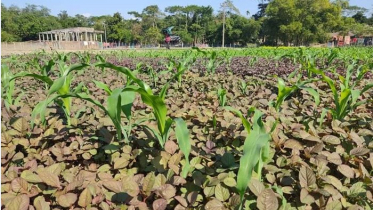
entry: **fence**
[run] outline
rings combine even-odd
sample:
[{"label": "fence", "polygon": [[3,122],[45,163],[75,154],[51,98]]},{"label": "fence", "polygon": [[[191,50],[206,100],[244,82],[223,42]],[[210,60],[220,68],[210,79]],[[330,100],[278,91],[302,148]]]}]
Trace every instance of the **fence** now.
[{"label": "fence", "polygon": [[15,53],[19,53],[30,52],[40,50],[72,50],[70,51],[77,50],[102,49],[103,49],[103,43],[101,42],[85,41],[56,41],[46,42],[33,41],[29,42],[17,42],[7,43],[5,42],[1,43],[1,51],[2,55],[6,54]]},{"label": "fence", "polygon": [[[163,48],[165,47],[164,43],[160,44],[138,43],[126,43],[116,42],[108,43],[88,41],[51,41],[47,42],[33,41],[27,42],[15,42],[9,43],[3,42],[1,45],[1,51],[2,55],[16,53],[25,53],[40,50],[62,50],[75,51],[82,50],[117,49],[134,49],[145,48],[149,49],[154,48]],[[221,44],[198,44],[194,45],[201,48],[210,47],[221,47]],[[175,45],[171,45],[171,47],[176,48],[189,48],[195,46],[191,44],[177,44]],[[226,44],[225,47],[241,47],[236,45],[230,44]]]}]

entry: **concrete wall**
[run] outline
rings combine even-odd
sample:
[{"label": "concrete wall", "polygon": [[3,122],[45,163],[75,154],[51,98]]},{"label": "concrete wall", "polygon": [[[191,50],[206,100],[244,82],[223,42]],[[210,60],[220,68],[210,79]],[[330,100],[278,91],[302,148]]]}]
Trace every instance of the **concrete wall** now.
[{"label": "concrete wall", "polygon": [[71,51],[78,50],[101,49],[103,49],[103,43],[101,42],[83,41],[61,41],[45,42],[34,41],[30,42],[18,42],[8,43],[2,42],[1,45],[1,54],[4,55],[16,53],[28,53],[34,51],[42,50],[43,49],[48,51],[53,50],[60,50],[62,51],[67,50]]}]

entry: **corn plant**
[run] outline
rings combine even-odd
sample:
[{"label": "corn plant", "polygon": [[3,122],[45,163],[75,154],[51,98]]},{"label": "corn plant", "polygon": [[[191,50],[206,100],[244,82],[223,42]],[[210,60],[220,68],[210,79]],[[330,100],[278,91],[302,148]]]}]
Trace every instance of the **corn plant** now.
[{"label": "corn plant", "polygon": [[205,65],[206,63],[206,70],[208,74],[215,74],[216,70],[223,62],[223,60],[219,60],[218,57],[218,55],[216,51],[208,51],[202,50],[197,47],[193,47],[193,49],[197,50],[197,52],[203,54],[207,59]]},{"label": "corn plant", "polygon": [[[373,87],[373,83],[366,84],[362,89],[358,89],[357,86],[363,78],[365,74],[372,70],[372,64],[368,65],[364,65],[358,66],[354,63],[349,65],[346,71],[346,75],[345,76],[335,73],[338,77],[340,79],[336,81],[325,75],[324,71],[314,68],[311,70],[316,74],[321,75],[323,81],[327,83],[330,88],[332,92],[333,97],[335,106],[334,108],[330,107],[325,110],[331,112],[333,119],[341,120],[347,116],[350,112],[355,110],[358,106],[373,100],[370,99],[358,101],[359,97],[365,92]],[[354,70],[356,71],[355,76],[355,80],[352,79]],[[340,90],[336,90],[339,85]]]},{"label": "corn plant", "polygon": [[18,105],[20,100],[23,96],[24,94],[23,92],[20,94],[15,98],[13,97],[15,89],[15,81],[13,80],[11,80],[14,76],[7,65],[2,65],[1,68],[1,76],[2,96],[4,97],[4,101],[5,107],[9,110],[10,105]]},{"label": "corn plant", "polygon": [[[143,102],[151,107],[152,107],[158,126],[158,131],[148,127],[153,133],[155,135],[161,146],[163,148],[166,141],[168,140],[172,124],[176,122],[176,136],[181,150],[184,154],[186,158],[186,162],[183,168],[182,176],[186,177],[190,167],[189,160],[189,155],[191,148],[188,129],[185,122],[181,119],[172,120],[171,118],[167,118],[167,108],[164,101],[169,82],[162,89],[159,95],[154,95],[148,85],[141,80],[135,77],[131,71],[127,68],[119,67],[109,63],[100,63],[102,64],[97,64],[98,66],[110,68],[127,75],[137,86],[133,85],[129,85],[121,89],[116,89],[112,91],[106,86],[100,84],[110,95],[107,100],[108,106],[106,109],[103,105],[81,93],[66,95],[66,97],[78,97],[89,101],[98,106],[106,112],[112,120],[117,130],[118,139],[121,139],[122,132],[125,133],[120,121],[121,112],[124,111],[129,120],[131,115],[125,112],[131,112],[130,106],[131,108],[134,97],[130,97],[123,93],[134,92],[140,94]],[[178,74],[173,77],[176,78]]]},{"label": "corn plant", "polygon": [[[45,84],[48,89],[47,97],[46,101],[39,102],[40,106],[45,103],[52,94],[57,93],[60,95],[64,95],[70,93],[70,88],[73,78],[72,72],[83,69],[90,65],[81,63],[68,66],[60,60],[59,67],[60,73],[57,79],[53,80],[47,75],[48,71],[52,68],[46,68],[45,72],[41,71],[41,74],[31,74],[26,72],[22,72],[14,76],[11,80],[22,77],[31,77],[36,79],[45,83]],[[63,98],[60,100],[56,100],[56,102],[63,110],[67,119],[68,126],[71,124],[70,120],[71,98]],[[36,109],[32,112],[38,112]],[[33,128],[33,120],[31,124]],[[42,120],[45,118],[41,118]],[[62,59],[65,60],[65,58]]]},{"label": "corn plant", "polygon": [[242,114],[239,110],[236,110],[231,107],[224,107],[228,110],[240,117],[245,128],[248,133],[243,148],[243,154],[240,160],[240,164],[237,177],[237,183],[236,188],[239,193],[241,202],[241,209],[242,207],[242,201],[248,185],[251,179],[254,170],[259,177],[259,180],[261,180],[262,169],[264,165],[269,159],[270,143],[271,137],[269,133],[267,133],[261,118],[263,113],[253,108],[249,110],[249,113],[254,111],[253,122],[252,126],[246,118]]},{"label": "corn plant", "polygon": [[186,161],[186,162],[183,167],[182,170],[181,174],[183,178],[186,178],[188,174],[190,166],[189,159],[189,155],[191,151],[190,133],[185,122],[182,118],[176,118],[174,121],[176,125],[175,128],[175,132],[176,136],[180,149],[183,153],[185,157]]},{"label": "corn plant", "polygon": [[248,83],[244,80],[241,79],[240,81],[240,85],[239,88],[241,92],[242,95],[246,95],[247,90],[248,86]]},{"label": "corn plant", "polygon": [[157,73],[151,65],[147,65],[147,73],[150,74],[150,75],[152,79],[153,84],[153,88],[155,88],[157,86],[156,83],[158,79]]},{"label": "corn plant", "polygon": [[259,57],[256,56],[252,57],[249,61],[249,66],[252,67],[257,63],[258,59],[258,58]]},{"label": "corn plant", "polygon": [[[294,71],[299,72],[306,72],[308,78],[311,78],[313,74],[311,70],[313,68],[315,68],[316,64],[316,56],[313,52],[302,47],[299,47],[298,50],[294,51],[292,51],[289,53],[283,55],[282,58],[286,58],[284,57],[290,58],[293,62],[294,64],[298,63],[299,64],[299,68]],[[332,56],[330,59],[332,60]]]},{"label": "corn plant", "polygon": [[185,72],[185,71],[189,70],[192,64],[196,61],[196,57],[192,55],[192,51],[187,51],[185,52],[184,52],[178,62],[174,61],[175,60],[171,61],[172,65],[176,67],[176,71],[178,83],[178,87],[181,87],[182,80],[182,76]]},{"label": "corn plant", "polygon": [[223,88],[219,87],[217,91],[217,93],[220,107],[221,106],[225,106],[226,102],[226,90]]},{"label": "corn plant", "polygon": [[224,60],[226,67],[226,69],[229,71],[227,72],[232,72],[231,65],[233,57],[232,55],[231,57],[230,51],[226,50],[225,50],[222,52]]},{"label": "corn plant", "polygon": [[[109,116],[112,120],[117,130],[117,135],[119,142],[121,139],[121,133],[118,133],[119,131],[123,133],[126,142],[130,142],[130,135],[133,127],[131,110],[133,105],[133,101],[135,100],[135,92],[122,92],[122,89],[116,88],[118,89],[111,90],[107,85],[103,83],[98,81],[94,81],[96,86],[104,90],[109,96],[107,100],[108,106],[105,111]],[[127,126],[122,125],[120,115],[120,111],[124,113],[128,121]],[[116,100],[120,100],[120,110],[115,102],[110,104],[108,103]],[[131,85],[131,81],[127,81],[127,86]],[[113,106],[114,103],[117,106]]]},{"label": "corn plant", "polygon": [[274,106],[277,112],[279,112],[282,104],[286,98],[297,90],[302,89],[306,91],[313,96],[316,104],[317,106],[320,102],[320,98],[318,92],[314,89],[310,87],[305,86],[305,85],[314,81],[316,81],[319,79],[311,79],[299,82],[298,83],[291,86],[292,87],[287,87],[283,79],[282,78],[278,78],[278,92],[276,101],[274,104]]},{"label": "corn plant", "polygon": [[[51,91],[52,87],[51,88],[48,92],[47,98],[46,99],[41,101],[37,104],[35,106],[31,114],[31,128],[33,128],[35,123],[36,116],[40,115],[39,116],[42,125],[45,126],[46,122],[45,118],[46,110],[47,106],[53,102],[57,103],[60,107],[62,107],[64,111],[69,125],[70,121],[70,115],[67,115],[67,111],[66,110],[63,106],[63,101],[68,101],[66,100],[62,100],[66,98],[62,97],[63,96],[67,94],[61,94],[61,92],[57,91]],[[81,92],[82,92],[83,87],[83,83],[81,83],[70,92],[70,94],[75,94]],[[56,83],[52,83],[52,86],[55,84]]]},{"label": "corn plant", "polygon": [[178,74],[174,75],[169,82],[167,82],[161,90],[159,95],[154,95],[152,89],[145,83],[141,80],[136,77],[128,68],[116,66],[110,63],[98,63],[97,66],[113,69],[126,75],[137,85],[132,85],[126,86],[121,92],[128,92],[126,91],[135,92],[140,94],[142,101],[153,109],[153,112],[157,122],[157,126],[158,130],[156,130],[149,128],[153,133],[156,137],[162,147],[163,147],[169,136],[172,123],[172,119],[167,118],[167,108],[165,104],[165,100],[166,92],[169,86],[169,84],[173,79],[177,78]]}]

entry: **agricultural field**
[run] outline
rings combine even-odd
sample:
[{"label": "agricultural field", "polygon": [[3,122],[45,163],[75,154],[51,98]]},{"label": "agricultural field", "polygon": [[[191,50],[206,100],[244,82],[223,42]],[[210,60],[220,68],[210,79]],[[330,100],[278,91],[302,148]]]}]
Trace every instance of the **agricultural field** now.
[{"label": "agricultural field", "polygon": [[262,210],[287,209],[373,209],[373,48],[260,48],[211,50],[194,48],[187,50],[127,51],[64,53],[37,53],[2,57],[1,86],[2,97],[1,168],[1,193],[2,209],[35,210],[60,209],[159,209],[258,209]]}]

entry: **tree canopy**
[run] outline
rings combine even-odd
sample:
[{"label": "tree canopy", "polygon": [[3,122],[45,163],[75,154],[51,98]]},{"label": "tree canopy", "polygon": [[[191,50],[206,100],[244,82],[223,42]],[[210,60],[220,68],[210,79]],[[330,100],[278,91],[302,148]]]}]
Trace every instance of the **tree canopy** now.
[{"label": "tree canopy", "polygon": [[162,28],[174,26],[173,33],[179,35],[186,44],[206,43],[211,44],[221,44],[224,30],[224,44],[239,44],[244,46],[249,43],[262,42],[269,45],[285,44],[304,45],[316,42],[324,43],[327,39],[327,33],[336,32],[346,33],[350,31],[359,34],[372,33],[373,16],[367,17],[368,9],[351,5],[345,0],[265,0],[259,1],[258,12],[249,17],[241,15],[231,0],[222,1],[222,8],[215,12],[211,6],[203,6],[193,5],[183,6],[177,5],[166,7],[163,12],[157,5],[149,5],[141,11],[130,11],[126,13],[132,17],[125,20],[119,11],[111,15],[85,17],[81,13],[71,17],[67,11],[62,11],[56,16],[51,15],[50,10],[44,6],[28,5],[24,8],[13,6],[7,7],[2,3],[1,8],[1,42],[37,40],[39,32],[56,29],[76,27],[92,27],[98,30],[107,30],[107,41],[112,42],[139,43],[159,43],[163,42]]}]

